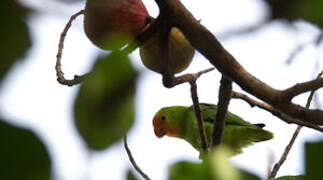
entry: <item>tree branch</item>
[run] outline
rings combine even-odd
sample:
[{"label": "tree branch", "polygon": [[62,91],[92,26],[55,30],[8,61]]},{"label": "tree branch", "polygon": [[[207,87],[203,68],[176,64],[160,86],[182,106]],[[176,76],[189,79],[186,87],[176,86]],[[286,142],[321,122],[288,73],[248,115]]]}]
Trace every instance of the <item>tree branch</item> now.
[{"label": "tree branch", "polygon": [[61,60],[63,51],[65,38],[69,29],[70,28],[72,23],[79,15],[84,14],[84,10],[80,10],[80,11],[71,16],[62,33],[61,33],[58,47],[58,51],[56,57],[57,59],[55,69],[56,69],[57,79],[58,82],[63,85],[72,86],[80,83],[84,79],[86,75],[81,76],[75,75],[73,80],[68,80],[64,78],[64,74],[62,70]]},{"label": "tree branch", "polygon": [[195,115],[197,119],[198,128],[201,141],[202,148],[204,152],[207,152],[208,148],[208,142],[206,134],[206,131],[204,125],[204,121],[202,115],[201,109],[199,103],[197,92],[197,88],[196,81],[192,81],[190,82],[191,88],[191,96],[192,98]]},{"label": "tree branch", "polygon": [[[168,20],[170,24],[179,28],[194,47],[202,54],[224,75],[228,77],[238,84],[242,89],[250,93],[269,104],[276,109],[295,119],[299,119],[300,122],[311,122],[312,124],[323,125],[323,110],[311,110],[293,103],[285,95],[284,91],[275,89],[258,79],[245,70],[230,53],[225,50],[215,36],[197,21],[187,9],[183,6],[179,0],[155,0],[157,3],[163,16]],[[318,88],[322,87],[320,79],[315,82],[310,82],[314,88]],[[308,83],[302,83],[298,88],[300,89],[313,90],[308,88]]]},{"label": "tree branch", "polygon": [[286,98],[290,100],[294,97],[303,93],[310,91],[314,91],[322,87],[323,87],[323,78],[317,78],[317,79],[310,81],[302,83],[299,83],[289,88],[284,90],[284,91],[282,92],[286,94]]},{"label": "tree branch", "polygon": [[[299,133],[303,126],[299,125],[295,131],[290,141],[286,147],[284,152],[281,157],[279,161],[275,164],[273,169],[268,178],[268,179],[273,178],[275,177],[280,168],[287,158],[288,155]],[[309,108],[315,92],[315,90],[312,90],[309,96],[306,104],[306,108]],[[322,75],[323,73],[323,69],[318,75],[316,79],[319,79]]]},{"label": "tree branch", "polygon": [[[76,85],[82,82],[87,77],[89,73],[82,75],[76,75],[75,74],[74,79],[69,80],[65,79],[64,74],[62,70],[62,65],[61,63],[62,55],[64,47],[64,43],[67,33],[71,26],[73,21],[79,16],[79,15],[84,14],[84,10],[80,10],[80,11],[72,15],[69,20],[60,36],[57,55],[56,56],[57,59],[55,68],[57,76],[57,80],[60,84],[70,86]],[[129,54],[133,51],[141,44],[151,37],[157,30],[159,25],[159,21],[155,21],[155,19],[149,16],[148,16],[146,20],[146,26],[141,33],[138,34],[133,41],[128,44],[125,48],[121,50],[122,53]],[[119,54],[119,49],[118,52]]]},{"label": "tree branch", "polygon": [[274,178],[276,175],[278,171],[281,166],[285,161],[295,141],[300,131],[303,126],[301,126],[299,125],[296,129],[290,141],[286,147],[285,146],[285,150],[281,157],[279,161],[275,164],[273,169],[268,177],[268,179]]},{"label": "tree branch", "polygon": [[262,109],[272,113],[275,116],[281,119],[287,123],[291,123],[298,124],[317,130],[321,132],[323,132],[323,128],[320,128],[322,127],[316,125],[309,122],[305,122],[298,119],[293,118],[283,113],[269,105],[255,100],[241,93],[235,92],[233,91],[231,96],[233,97],[231,98],[241,99],[248,103],[251,107],[255,107],[256,106]]},{"label": "tree branch", "polygon": [[127,137],[125,134],[123,141],[124,139],[124,146],[127,153],[129,159],[131,163],[137,172],[146,180],[150,180],[149,176],[144,173],[136,163],[133,157],[129,147],[128,146],[127,141]]},{"label": "tree branch", "polygon": [[232,86],[232,81],[228,78],[224,76],[222,76],[221,83],[219,90],[219,98],[217,111],[216,115],[216,119],[214,122],[211,141],[212,143],[212,147],[214,147],[221,144],[223,133],[225,125],[225,118],[228,110],[228,106],[231,98]]},{"label": "tree branch", "polygon": [[186,74],[178,77],[174,77],[170,76],[168,80],[171,80],[167,83],[171,82],[173,84],[167,84],[170,85],[175,86],[182,83],[189,82],[191,87],[191,96],[193,103],[194,110],[197,121],[199,133],[201,141],[202,148],[205,153],[208,149],[208,142],[204,125],[204,121],[202,115],[197,93],[197,89],[196,80],[203,74],[211,71],[215,69],[213,68],[208,68],[210,69],[203,70],[197,73],[193,74]]}]

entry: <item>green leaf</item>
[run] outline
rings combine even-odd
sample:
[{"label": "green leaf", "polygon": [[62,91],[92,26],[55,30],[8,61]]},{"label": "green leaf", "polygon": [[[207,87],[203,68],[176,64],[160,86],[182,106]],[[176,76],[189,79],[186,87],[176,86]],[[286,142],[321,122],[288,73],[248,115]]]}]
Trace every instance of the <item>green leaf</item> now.
[{"label": "green leaf", "polygon": [[212,179],[212,176],[209,165],[206,163],[205,162],[201,163],[196,163],[185,161],[180,161],[182,162],[178,162],[169,166],[169,179],[172,180],[191,180],[204,179],[208,179],[206,180]]},{"label": "green leaf", "polygon": [[32,132],[26,129],[18,128],[8,124],[2,120],[0,120],[0,180],[43,180],[50,179],[50,175],[51,163],[48,153],[44,145],[36,135]]},{"label": "green leaf", "polygon": [[226,179],[235,180],[260,180],[260,178],[248,172],[236,168],[229,163],[228,159],[233,154],[232,150],[225,146],[219,146],[209,153],[209,157],[204,159],[201,163],[196,163],[185,161],[178,162],[173,164],[169,167],[169,172],[170,180],[197,180],[195,179],[220,180]]},{"label": "green leaf", "polygon": [[321,0],[296,0],[292,1],[280,0],[266,0],[271,9],[272,17],[274,19],[285,19],[291,21],[302,19],[317,25],[321,27],[323,27],[323,1]]},{"label": "green leaf", "polygon": [[114,52],[107,56],[99,57],[88,78],[84,82],[79,91],[74,106],[74,116],[76,125],[79,132],[89,147],[96,150],[102,150],[121,139],[131,127],[134,121],[134,103],[135,87],[137,74],[132,67],[127,56],[122,54],[119,52]]},{"label": "green leaf", "polygon": [[300,175],[296,176],[284,176],[272,179],[269,180],[305,180],[306,179],[304,175]]},{"label": "green leaf", "polygon": [[11,67],[17,60],[21,60],[26,52],[31,46],[31,40],[28,28],[25,22],[25,17],[28,11],[23,7],[19,5],[16,1],[12,0],[8,1],[7,0],[3,1],[0,1],[0,37],[1,41],[0,46],[0,83],[5,75]]},{"label": "green leaf", "polygon": [[130,169],[127,171],[127,180],[137,180],[137,179],[134,175]]},{"label": "green leaf", "polygon": [[211,166],[211,169],[213,174],[213,178],[219,180],[225,179],[236,180],[260,180],[260,178],[248,172],[235,167],[231,165],[231,164],[228,160],[234,153],[230,148],[224,145],[221,145],[213,150],[209,156],[210,156],[209,162]]},{"label": "green leaf", "polygon": [[323,141],[319,142],[308,142],[305,144],[306,152],[306,179],[314,179],[312,180],[318,179],[322,179],[322,159],[323,145]]}]

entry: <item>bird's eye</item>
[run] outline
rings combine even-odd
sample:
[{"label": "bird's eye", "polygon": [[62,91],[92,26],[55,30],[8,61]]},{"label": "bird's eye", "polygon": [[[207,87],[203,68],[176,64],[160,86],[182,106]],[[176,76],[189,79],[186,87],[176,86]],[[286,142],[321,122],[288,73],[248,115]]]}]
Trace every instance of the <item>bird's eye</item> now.
[{"label": "bird's eye", "polygon": [[166,120],[166,118],[163,114],[163,116],[161,116],[161,120],[164,121]]}]

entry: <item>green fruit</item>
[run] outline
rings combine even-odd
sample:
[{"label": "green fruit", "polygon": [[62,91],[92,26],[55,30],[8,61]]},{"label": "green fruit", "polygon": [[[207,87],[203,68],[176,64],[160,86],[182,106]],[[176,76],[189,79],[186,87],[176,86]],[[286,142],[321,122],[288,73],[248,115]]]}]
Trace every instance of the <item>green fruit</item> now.
[{"label": "green fruit", "polygon": [[149,15],[144,5],[141,0],[87,0],[85,8],[84,19],[84,30],[87,36],[91,41],[94,44],[102,49],[107,50],[113,50],[118,49],[122,47],[133,40],[138,33],[140,33],[146,24],[146,17]]},{"label": "green fruit", "polygon": [[[173,74],[178,73],[184,71],[188,67],[191,62],[194,55],[194,49],[189,42],[178,28],[172,27],[169,37],[168,51],[169,55],[168,65],[170,73]],[[141,59],[144,65],[149,69],[158,73],[162,73],[163,64],[166,60],[162,59],[160,44],[160,33],[156,33],[153,37],[148,40],[142,45],[140,47],[140,53]]]}]

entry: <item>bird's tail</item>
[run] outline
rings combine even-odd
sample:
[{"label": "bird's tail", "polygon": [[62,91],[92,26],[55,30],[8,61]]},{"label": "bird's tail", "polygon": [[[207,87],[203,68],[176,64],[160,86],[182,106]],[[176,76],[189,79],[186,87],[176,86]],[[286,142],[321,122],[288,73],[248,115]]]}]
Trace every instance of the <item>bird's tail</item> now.
[{"label": "bird's tail", "polygon": [[265,130],[261,128],[255,128],[252,133],[251,135],[254,142],[257,142],[269,140],[273,138],[274,136],[272,132]]}]

